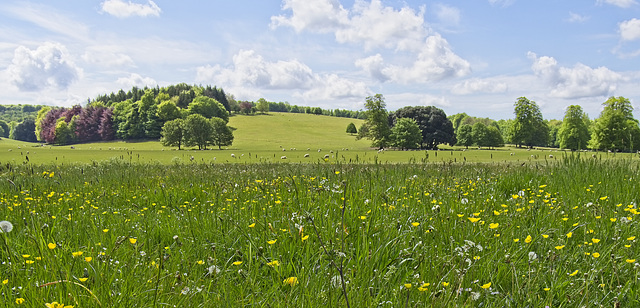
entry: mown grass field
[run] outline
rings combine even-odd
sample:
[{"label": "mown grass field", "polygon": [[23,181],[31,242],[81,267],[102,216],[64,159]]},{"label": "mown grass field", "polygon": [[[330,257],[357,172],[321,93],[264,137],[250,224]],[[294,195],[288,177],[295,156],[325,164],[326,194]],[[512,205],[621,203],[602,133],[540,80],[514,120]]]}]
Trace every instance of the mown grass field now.
[{"label": "mown grass field", "polygon": [[[556,149],[538,149],[530,151],[522,148],[508,147],[496,149],[465,149],[457,147],[440,146],[441,151],[402,151],[390,150],[379,152],[369,147],[371,141],[365,140],[356,141],[354,136],[345,133],[346,127],[352,121],[359,127],[362,120],[302,114],[272,113],[267,115],[244,116],[240,115],[231,117],[229,125],[238,129],[234,131],[235,139],[233,145],[223,150],[213,149],[205,151],[199,151],[194,149],[178,150],[174,147],[165,147],[156,141],[126,142],[107,142],[84,144],[78,144],[73,146],[53,146],[21,142],[8,139],[0,140],[0,163],[59,164],[90,163],[111,160],[121,160],[126,162],[171,164],[182,163],[219,163],[300,162],[311,163],[324,162],[326,157],[331,163],[400,163],[431,162],[440,163],[493,162],[497,163],[512,162],[518,163],[539,162],[557,159],[565,153]],[[598,153],[597,157],[608,158],[640,158],[638,155],[619,153]]]},{"label": "mown grass field", "polygon": [[12,222],[13,230],[0,234],[0,301],[9,306],[40,307],[53,302],[80,307],[154,307],[177,306],[204,307],[347,307],[385,307],[614,307],[640,306],[639,282],[638,165],[635,161],[594,159],[589,156],[527,165],[491,164],[265,164],[190,164],[164,165],[118,161],[78,165],[1,165],[0,170],[0,219]]}]

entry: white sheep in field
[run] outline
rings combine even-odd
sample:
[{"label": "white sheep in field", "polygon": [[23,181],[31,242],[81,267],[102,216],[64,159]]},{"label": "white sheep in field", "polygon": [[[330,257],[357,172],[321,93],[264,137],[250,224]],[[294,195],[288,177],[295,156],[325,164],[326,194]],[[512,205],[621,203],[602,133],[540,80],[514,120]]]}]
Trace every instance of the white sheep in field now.
[{"label": "white sheep in field", "polygon": [[282,158],[283,160],[288,158],[285,156],[281,156],[281,160]]},{"label": "white sheep in field", "polygon": [[308,153],[304,155],[305,158],[309,158],[310,157],[310,153],[309,155]]},{"label": "white sheep in field", "polygon": [[551,159],[555,157],[553,155],[549,155],[549,159],[550,157]]},{"label": "white sheep in field", "polygon": [[514,153],[510,153],[510,156],[514,156]]},{"label": "white sheep in field", "polygon": [[231,156],[233,158],[235,158],[235,154],[232,153]]},{"label": "white sheep in field", "polygon": [[324,158],[326,159],[330,158],[330,155],[329,154],[325,154]]}]

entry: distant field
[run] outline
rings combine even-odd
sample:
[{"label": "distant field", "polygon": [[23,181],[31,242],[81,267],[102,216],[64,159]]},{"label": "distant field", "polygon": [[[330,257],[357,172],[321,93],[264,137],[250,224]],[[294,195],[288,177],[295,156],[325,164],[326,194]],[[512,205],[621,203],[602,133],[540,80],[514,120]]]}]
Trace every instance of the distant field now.
[{"label": "distant field", "polygon": [[[96,162],[115,159],[129,162],[170,164],[194,162],[203,163],[219,163],[234,162],[239,163],[274,162],[324,162],[327,156],[329,162],[356,163],[399,163],[422,162],[453,163],[476,162],[506,162],[525,163],[531,161],[555,160],[562,156],[563,152],[556,149],[538,149],[529,151],[521,148],[507,147],[492,150],[475,148],[466,150],[461,147],[453,147],[441,146],[441,151],[404,151],[388,150],[381,152],[370,148],[368,140],[355,141],[355,136],[345,133],[346,127],[351,121],[359,127],[363,120],[303,114],[271,113],[267,115],[242,116],[238,115],[230,118],[230,126],[237,128],[234,132],[235,139],[232,146],[222,150],[214,149],[203,151],[192,149],[178,151],[171,147],[165,147],[156,141],[130,142],[103,142],[70,146],[53,146],[22,142],[8,139],[0,140],[0,163],[61,164]],[[631,154],[599,153],[597,157],[606,158],[639,157]],[[583,155],[592,156],[591,152]]]}]

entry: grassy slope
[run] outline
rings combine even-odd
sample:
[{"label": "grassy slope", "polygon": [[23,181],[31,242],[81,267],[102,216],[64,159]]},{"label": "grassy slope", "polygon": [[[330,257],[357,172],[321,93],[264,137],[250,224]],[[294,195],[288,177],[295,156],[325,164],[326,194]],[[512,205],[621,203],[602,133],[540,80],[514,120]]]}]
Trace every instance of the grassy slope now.
[{"label": "grassy slope", "polygon": [[[235,139],[233,145],[227,149],[220,150],[198,151],[192,149],[179,151],[174,148],[164,147],[157,141],[133,142],[105,142],[67,146],[44,146],[7,139],[0,140],[0,163],[24,163],[29,156],[29,163],[67,163],[100,161],[112,159],[120,159],[133,162],[158,162],[164,164],[178,162],[190,162],[192,156],[194,162],[239,162],[243,163],[256,162],[320,162],[328,154],[330,162],[406,163],[411,162],[513,162],[518,163],[556,159],[563,154],[556,150],[528,150],[511,148],[502,148],[494,150],[484,150],[441,147],[445,151],[399,151],[391,150],[380,153],[370,148],[368,140],[356,141],[354,136],[345,133],[346,127],[351,121],[358,127],[362,124],[361,120],[303,114],[271,113],[267,115],[244,116],[240,115],[231,117],[229,125],[238,129],[234,132]],[[602,157],[626,157],[631,154],[613,154],[601,153]],[[286,156],[286,161],[280,158]]]}]

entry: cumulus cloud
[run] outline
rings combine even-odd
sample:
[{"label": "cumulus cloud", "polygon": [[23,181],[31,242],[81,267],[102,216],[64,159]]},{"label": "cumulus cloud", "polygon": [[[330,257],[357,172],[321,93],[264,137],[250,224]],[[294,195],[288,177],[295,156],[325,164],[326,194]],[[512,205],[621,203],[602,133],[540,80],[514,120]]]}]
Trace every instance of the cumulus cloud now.
[{"label": "cumulus cloud", "polygon": [[455,94],[462,95],[477,93],[503,93],[507,91],[508,87],[506,83],[502,82],[498,82],[486,79],[473,78],[457,84],[453,86],[451,92]]},{"label": "cumulus cloud", "polygon": [[158,83],[153,79],[149,77],[143,77],[140,75],[135,73],[131,73],[128,77],[124,77],[118,78],[116,82],[124,89],[132,88],[133,86],[137,87],[142,88],[146,86],[149,87],[155,87]]},{"label": "cumulus cloud", "polygon": [[379,54],[366,58],[357,60],[355,64],[371,74],[371,76],[382,82],[389,80],[406,84],[417,83],[426,83],[444,80],[450,78],[466,76],[471,72],[470,64],[465,60],[461,58],[454,53],[446,40],[439,35],[432,35],[427,38],[415,61],[409,66],[386,65]]},{"label": "cumulus cloud", "polygon": [[218,83],[234,86],[243,85],[260,88],[269,89],[286,89],[309,88],[314,78],[312,71],[308,66],[296,60],[271,62],[265,61],[262,56],[257,54],[252,50],[240,50],[233,58],[233,66],[230,68],[223,68],[218,65],[214,66],[199,67],[197,70],[197,79],[200,81],[214,81]]},{"label": "cumulus cloud", "polygon": [[351,12],[352,16],[347,25],[337,30],[335,34],[337,41],[341,43],[363,43],[366,49],[370,49],[378,47],[391,48],[399,50],[416,50],[421,45],[422,41],[428,32],[424,24],[424,7],[419,13],[408,7],[396,10],[391,7],[387,7],[383,6],[380,0],[373,0],[369,3],[362,1],[357,1]]},{"label": "cumulus cloud", "polygon": [[252,50],[240,50],[233,58],[233,66],[225,68],[218,65],[198,67],[196,81],[201,82],[210,82],[234,89],[239,89],[243,92],[256,92],[247,90],[248,89],[280,90],[284,89],[300,91],[299,95],[307,99],[313,98],[320,99],[355,97],[365,97],[369,92],[365,84],[361,82],[354,82],[340,77],[334,74],[316,74],[306,65],[297,60],[279,61],[274,62],[268,61]]},{"label": "cumulus cloud", "polygon": [[358,0],[351,10],[347,10],[336,0],[320,0],[316,1],[296,0],[284,0],[283,10],[292,10],[291,16],[280,15],[272,17],[271,27],[290,26],[299,32],[305,30],[312,32],[322,33],[333,32],[337,41],[341,43],[347,43],[364,44],[365,48],[370,49],[378,47],[391,48],[401,50],[409,50],[417,48],[428,32],[424,25],[424,8],[418,12],[408,7],[397,10],[391,7],[384,6],[380,0],[373,0],[369,2]]},{"label": "cumulus cloud", "polygon": [[309,29],[309,30],[323,33],[333,31],[342,27],[348,22],[348,13],[337,0],[321,0],[315,1],[293,0],[285,0],[282,9],[292,11],[292,15],[289,17],[281,15],[271,17],[271,27],[274,28],[281,26],[289,26],[293,28],[298,32]]},{"label": "cumulus cloud", "polygon": [[492,6],[496,6],[507,7],[513,4],[516,0],[488,0],[488,1]]},{"label": "cumulus cloud", "polygon": [[639,3],[635,0],[597,0],[597,3],[600,4],[608,4],[616,6],[623,8],[628,8]]},{"label": "cumulus cloud", "polygon": [[161,12],[161,9],[154,1],[148,0],[147,4],[134,3],[130,1],[126,2],[122,0],[105,0],[101,5],[102,11],[119,18],[125,18],[135,16],[143,17],[152,16],[159,16]]},{"label": "cumulus cloud", "polygon": [[[362,44],[365,50],[380,48],[406,52],[415,58],[410,65],[387,64],[380,53],[356,61],[355,65],[370,74],[374,79],[384,82],[399,82],[404,84],[433,82],[449,78],[464,76],[470,72],[470,64],[454,53],[447,41],[437,33],[433,33],[424,22],[425,6],[418,11],[406,6],[400,9],[383,5],[382,0],[357,0],[351,9],[347,10],[336,0],[321,0],[309,2],[304,0],[285,0],[283,9],[292,11],[290,16],[280,16],[272,17],[272,27],[287,26],[293,27],[297,31],[305,30],[318,33],[327,32],[333,33],[337,42],[341,43]],[[457,24],[460,20],[460,13],[456,8],[440,5],[437,14],[440,18]]]},{"label": "cumulus cloud", "polygon": [[631,41],[640,39],[640,19],[633,18],[633,19],[621,22],[619,25],[619,31],[622,40],[627,41]]},{"label": "cumulus cloud", "polygon": [[15,51],[12,63],[7,69],[10,82],[16,86],[20,91],[38,91],[49,88],[53,88],[61,90],[67,89],[73,82],[77,80],[82,73],[81,69],[73,63],[65,47],[58,43],[46,43],[33,50],[23,46],[18,47]]},{"label": "cumulus cloud", "polygon": [[573,68],[559,66],[556,60],[552,57],[545,56],[539,57],[534,52],[529,52],[528,57],[533,61],[532,68],[536,76],[545,81],[548,85],[552,87],[550,95],[556,97],[572,99],[597,96],[609,96],[616,89],[618,82],[625,80],[622,75],[612,71],[605,67],[600,67],[595,69],[580,63],[576,64]]}]

